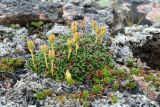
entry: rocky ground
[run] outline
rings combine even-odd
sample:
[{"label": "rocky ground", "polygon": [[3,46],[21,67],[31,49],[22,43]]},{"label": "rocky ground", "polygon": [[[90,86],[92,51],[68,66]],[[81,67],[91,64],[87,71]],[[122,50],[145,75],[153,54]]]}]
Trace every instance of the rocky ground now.
[{"label": "rocky ground", "polygon": [[[107,5],[100,5],[102,3],[95,0],[25,0],[0,0],[0,59],[6,56],[11,57],[21,57],[25,59],[30,57],[27,47],[26,41],[30,39],[34,40],[36,47],[38,47],[44,43],[49,34],[54,33],[58,36],[63,35],[70,33],[69,25],[71,21],[76,20],[80,20],[84,19],[87,24],[86,29],[87,31],[91,31],[90,23],[94,19],[100,24],[106,24],[107,28],[106,39],[110,45],[110,50],[113,54],[116,65],[118,68],[122,68],[126,70],[126,72],[130,69],[122,65],[126,64],[129,58],[135,58],[140,66],[141,65],[144,70],[152,71],[157,73],[160,68],[159,43],[160,25],[157,20],[160,1],[158,0],[118,0],[118,2],[109,2],[109,0],[104,0],[102,4],[105,3]],[[0,72],[0,107],[42,107],[53,106],[57,107],[62,106],[66,107],[70,106],[77,107],[82,106],[80,101],[74,100],[72,94],[76,92],[82,92],[80,91],[86,88],[86,87],[82,85],[76,86],[69,86],[64,82],[55,81],[50,78],[46,78],[42,77],[31,71],[25,68],[21,68],[12,73],[7,74],[3,72]],[[140,92],[135,94],[131,93],[127,91],[123,92],[118,91],[114,93],[118,98],[118,102],[115,104],[111,104],[111,99],[105,96],[105,94],[99,98],[95,98],[90,102],[90,106],[97,107],[105,106],[116,107],[160,107],[160,91],[156,92],[151,87],[148,92],[142,87],[146,84],[141,77],[135,77],[135,80],[139,86]],[[44,100],[38,101],[35,98],[35,91],[40,91],[47,88],[53,93],[52,97],[48,97]],[[128,8],[129,9],[133,10],[133,25],[131,26],[127,25],[126,20],[123,11],[128,12]],[[137,15],[146,15],[140,23],[144,25],[136,25],[137,19],[138,19]],[[43,23],[37,26],[31,22],[36,21],[43,21]],[[61,96],[64,95],[66,96],[60,100],[56,96]],[[115,11],[115,9],[122,10],[120,11]],[[106,93],[109,93],[107,89]],[[130,6],[131,8],[127,7]]]}]

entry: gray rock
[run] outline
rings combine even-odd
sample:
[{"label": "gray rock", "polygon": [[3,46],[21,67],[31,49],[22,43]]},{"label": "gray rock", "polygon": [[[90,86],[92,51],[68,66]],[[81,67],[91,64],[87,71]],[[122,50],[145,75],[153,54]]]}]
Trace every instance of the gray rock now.
[{"label": "gray rock", "polygon": [[119,34],[112,40],[112,44],[111,49],[112,50],[117,61],[122,62],[126,62],[128,58],[133,57],[133,55],[132,51],[133,47],[136,47],[141,46],[147,42],[147,40],[151,39],[153,36],[153,34],[156,34],[160,32],[160,29],[159,28],[155,28],[151,26],[152,27],[144,26],[134,26],[130,27],[126,27],[125,30],[125,34],[123,35],[124,34]]},{"label": "gray rock", "polygon": [[80,6],[76,6],[70,3],[66,3],[63,7],[63,19],[66,20],[70,20],[71,21],[75,19],[82,19],[83,15],[83,8]]},{"label": "gray rock", "polygon": [[57,2],[58,3],[53,3],[51,4],[39,1],[40,0],[35,1],[29,0],[1,0],[0,5],[0,24],[15,23],[23,24],[25,23],[34,21],[39,20],[55,22],[56,21],[60,18],[59,16],[61,12],[61,4]]},{"label": "gray rock", "polygon": [[61,25],[55,24],[53,28],[52,29],[48,31],[46,35],[48,36],[52,33],[60,35],[66,35],[70,33],[71,33],[69,28],[68,27],[68,26]]},{"label": "gray rock", "polygon": [[14,53],[25,53],[26,43],[26,39],[28,35],[28,30],[26,28],[14,29],[2,26],[0,26],[0,32],[4,32],[1,34],[5,33],[2,38],[3,40],[4,41],[0,43],[0,56],[4,56],[10,54],[10,55]]}]

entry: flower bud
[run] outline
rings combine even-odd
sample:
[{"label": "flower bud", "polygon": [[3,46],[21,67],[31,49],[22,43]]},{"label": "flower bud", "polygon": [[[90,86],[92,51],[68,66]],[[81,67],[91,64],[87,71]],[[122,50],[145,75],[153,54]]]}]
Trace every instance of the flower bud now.
[{"label": "flower bud", "polygon": [[75,21],[71,23],[71,29],[72,33],[75,33],[78,29],[78,23],[79,22]]},{"label": "flower bud", "polygon": [[65,74],[67,81],[67,82],[72,80],[72,76],[70,72],[69,71],[68,69]]},{"label": "flower bud", "polygon": [[50,43],[54,43],[55,39],[55,35],[52,33],[51,33],[48,38],[48,39]]},{"label": "flower bud", "polygon": [[40,46],[40,51],[44,54],[46,54],[48,51],[48,47],[45,43],[45,45]]},{"label": "flower bud", "polygon": [[32,40],[28,40],[27,42],[28,48],[29,50],[33,50],[33,49],[35,46],[33,41]]},{"label": "flower bud", "polygon": [[55,51],[51,50],[49,50],[49,54],[48,55],[51,60],[53,60],[55,57]]},{"label": "flower bud", "polygon": [[93,30],[94,29],[95,29],[97,25],[97,22],[94,20],[93,19],[91,25]]}]

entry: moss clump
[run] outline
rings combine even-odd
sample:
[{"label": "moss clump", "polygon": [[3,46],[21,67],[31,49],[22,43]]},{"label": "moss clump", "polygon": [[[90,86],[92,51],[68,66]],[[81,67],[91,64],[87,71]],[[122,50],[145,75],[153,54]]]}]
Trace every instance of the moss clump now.
[{"label": "moss clump", "polygon": [[[57,38],[58,42],[55,45],[55,52],[56,54],[54,63],[55,71],[55,77],[53,78],[63,80],[65,79],[65,73],[67,69],[71,72],[73,79],[78,81],[81,82],[89,75],[87,74],[92,74],[97,71],[97,70],[103,68],[107,63],[108,65],[111,59],[111,58],[108,51],[109,50],[107,46],[103,46],[99,44],[95,44],[94,42],[95,40],[93,36],[89,36],[89,35],[85,37],[81,37],[80,44],[77,55],[76,57],[76,51],[73,51],[70,56],[70,59],[68,59],[68,47],[66,43],[66,42],[70,36],[62,36],[59,38]],[[39,53],[35,55],[35,62],[38,66],[37,70],[39,74],[44,74],[44,73],[47,69],[45,65],[45,63],[43,55],[40,53]],[[31,59],[29,59],[27,65],[28,63],[29,68],[33,70],[34,72],[34,68]],[[50,59],[47,57],[48,62],[50,62]],[[75,48],[74,46],[73,49]]]},{"label": "moss clump", "polygon": [[0,61],[0,72],[7,72],[5,71],[10,72],[12,72],[16,69],[20,67],[23,67],[25,63],[24,59],[20,58],[12,58],[4,57],[6,58],[2,58]]},{"label": "moss clump", "polygon": [[36,93],[35,98],[38,100],[42,100],[46,98],[48,96],[52,96],[52,91],[48,89],[45,89]]}]

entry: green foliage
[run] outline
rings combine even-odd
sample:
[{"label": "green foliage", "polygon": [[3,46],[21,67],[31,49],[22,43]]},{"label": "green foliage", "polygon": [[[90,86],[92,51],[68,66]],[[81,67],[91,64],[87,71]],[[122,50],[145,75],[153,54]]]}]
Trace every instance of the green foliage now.
[{"label": "green foliage", "polygon": [[36,98],[38,100],[42,100],[46,98],[48,96],[52,96],[52,91],[48,89],[46,89],[44,90],[36,93],[35,99]]},{"label": "green foliage", "polygon": [[115,80],[120,80],[120,81],[128,79],[129,75],[128,73],[121,69],[114,69],[112,72],[112,76],[113,76],[117,79]]},{"label": "green foliage", "polygon": [[43,92],[38,92],[35,97],[37,100],[41,100],[45,99],[46,96],[45,95]]},{"label": "green foliage", "polygon": [[132,68],[131,73],[138,76],[141,75],[141,68],[137,68],[139,67],[135,68]]},{"label": "green foliage", "polygon": [[12,24],[9,26],[13,29],[16,29],[20,27],[20,25],[18,24]]},{"label": "green foliage", "polygon": [[127,64],[128,67],[133,67],[134,65],[134,61],[132,59],[128,59]]},{"label": "green foliage", "polygon": [[118,97],[114,95],[113,96],[112,94],[111,99],[112,104],[114,104],[118,102]]},{"label": "green foliage", "polygon": [[145,79],[147,82],[152,81],[154,82],[156,79],[156,78],[153,73],[151,73],[145,77]]},{"label": "green foliage", "polygon": [[118,90],[118,89],[120,85],[118,82],[115,82],[113,86],[113,90],[115,91]]},{"label": "green foliage", "polygon": [[0,72],[7,71],[8,72],[12,72],[16,69],[20,67],[23,67],[25,63],[25,61],[21,58],[12,58],[4,57],[6,58],[2,58],[0,61]]},{"label": "green foliage", "polygon": [[81,98],[87,100],[89,97],[89,91],[85,90],[82,92],[82,94]]},{"label": "green foliage", "polygon": [[44,23],[43,21],[39,21],[37,22],[31,22],[31,26],[35,29],[39,29]]},{"label": "green foliage", "polygon": [[83,107],[90,107],[90,101],[84,101],[83,103]]},{"label": "green foliage", "polygon": [[[77,56],[75,51],[72,52],[69,61],[68,58],[68,47],[66,43],[68,38],[71,38],[68,36],[61,36],[55,46],[56,57],[55,60],[54,65],[55,63],[55,70],[56,74],[55,78],[57,79],[64,80],[65,77],[64,76],[67,69],[69,70],[72,75],[73,79],[81,82],[81,81],[85,79],[88,74],[93,73],[97,70],[102,68],[107,64],[109,63],[111,58],[110,57],[108,53],[108,49],[107,46],[98,45],[94,43],[94,37],[92,36],[81,37],[80,45]],[[39,73],[43,73],[46,71],[45,62],[42,54],[39,53],[35,55],[35,61],[38,66],[37,72],[38,71]],[[29,68],[34,71],[33,66],[32,62],[31,64],[31,59],[29,59],[27,65],[28,63]]]},{"label": "green foliage", "polygon": [[92,91],[95,95],[96,94],[102,93],[101,92],[103,88],[102,85],[98,84],[99,85],[95,85],[92,87]]},{"label": "green foliage", "polygon": [[130,90],[135,89],[137,85],[135,81],[131,81],[131,80],[127,82],[125,86],[126,89]]}]

